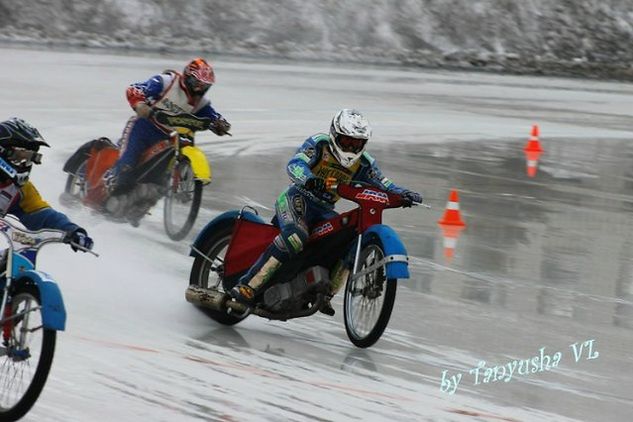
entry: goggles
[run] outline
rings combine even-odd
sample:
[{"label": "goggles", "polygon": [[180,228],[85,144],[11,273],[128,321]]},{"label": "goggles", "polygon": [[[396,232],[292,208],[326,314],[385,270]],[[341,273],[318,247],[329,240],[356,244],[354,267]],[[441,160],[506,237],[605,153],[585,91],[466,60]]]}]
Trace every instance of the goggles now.
[{"label": "goggles", "polygon": [[17,147],[15,147],[6,152],[6,158],[14,164],[18,165],[34,163],[37,164],[41,164],[42,154],[35,151]]},{"label": "goggles", "polygon": [[363,139],[355,138],[349,136],[343,135],[339,135],[336,141],[339,147],[343,152],[352,153],[356,154],[362,151],[364,147],[367,142],[367,139]]}]

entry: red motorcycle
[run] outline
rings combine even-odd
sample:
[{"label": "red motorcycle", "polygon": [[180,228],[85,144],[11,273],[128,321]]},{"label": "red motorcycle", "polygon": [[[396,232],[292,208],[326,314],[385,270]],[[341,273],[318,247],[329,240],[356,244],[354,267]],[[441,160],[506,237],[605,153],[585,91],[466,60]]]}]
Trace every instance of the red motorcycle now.
[{"label": "red motorcycle", "polygon": [[274,217],[271,225],[264,222],[250,206],[222,214],[207,224],[194,241],[190,255],[195,257],[190,276],[190,284],[186,292],[186,300],[202,309],[214,320],[227,325],[236,324],[251,314],[274,320],[285,320],[313,315],[319,310],[329,292],[330,280],[349,254],[354,255],[354,264],[344,289],[344,320],[347,334],[352,343],[363,348],[373,345],[383,333],[390,318],[396,296],[397,278],[409,278],[407,251],[395,231],[381,222],[383,209],[413,205],[400,195],[391,193],[373,186],[355,183],[334,186],[340,196],[357,203],[359,207],[317,224],[312,230],[305,248],[298,256],[282,265],[268,282],[264,291],[257,294],[255,304],[250,307],[232,300],[227,292],[236,285],[240,277],[251,267],[280,231]]}]

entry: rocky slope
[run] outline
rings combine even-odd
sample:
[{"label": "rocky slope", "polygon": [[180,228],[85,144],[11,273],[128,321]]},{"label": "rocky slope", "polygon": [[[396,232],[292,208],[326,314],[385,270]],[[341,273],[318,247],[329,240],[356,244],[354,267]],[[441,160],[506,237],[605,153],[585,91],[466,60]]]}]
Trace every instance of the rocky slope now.
[{"label": "rocky slope", "polygon": [[523,73],[565,74],[633,79],[633,0],[320,0],[309,2],[302,0],[93,0],[41,0],[37,1],[3,0],[0,4],[0,42],[45,43],[60,45],[239,54],[321,60],[339,60],[368,63],[392,63],[423,66],[490,70]]}]

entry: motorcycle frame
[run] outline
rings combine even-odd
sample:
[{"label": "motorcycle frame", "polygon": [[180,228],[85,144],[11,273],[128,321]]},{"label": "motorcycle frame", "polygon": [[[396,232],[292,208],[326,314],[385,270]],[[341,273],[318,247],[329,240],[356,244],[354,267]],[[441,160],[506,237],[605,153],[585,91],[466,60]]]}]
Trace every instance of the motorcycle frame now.
[{"label": "motorcycle frame", "polygon": [[[355,184],[357,185],[342,184],[336,186],[337,193],[342,197],[358,204],[358,207],[346,213],[341,216],[349,215],[352,220],[356,217],[356,224],[357,238],[351,277],[353,279],[363,274],[358,274],[358,269],[361,250],[363,242],[363,235],[372,227],[382,224],[382,214],[385,209],[392,208],[399,208],[404,204],[401,195],[392,193],[370,185]],[[392,260],[407,260],[406,255],[400,256],[392,256]]]},{"label": "motorcycle frame", "polygon": [[[356,239],[356,247],[352,272],[352,278],[357,276],[361,249],[363,242],[363,236],[371,227],[381,227],[383,210],[389,208],[397,208],[402,206],[403,202],[401,195],[388,192],[374,186],[354,184],[355,185],[339,185],[334,187],[340,196],[358,204],[358,207],[327,220],[318,223],[312,230],[302,254],[307,254],[311,252],[315,243],[325,239],[329,239],[353,226]],[[236,216],[237,223],[225,258],[225,279],[228,279],[227,286],[252,266],[263,250],[249,251],[249,260],[245,260],[243,256],[231,258],[232,249],[240,249],[240,244],[249,244],[244,238],[253,236],[253,231],[240,231],[241,222],[248,222],[257,225],[253,229],[262,232],[268,232],[260,242],[262,246],[269,244],[279,232],[279,228],[269,224],[256,222],[249,219],[241,219],[241,213]],[[390,261],[406,261],[406,250],[403,254],[393,255]],[[235,258],[241,260],[236,267],[232,264]],[[347,252],[343,252],[339,258]],[[282,273],[281,269],[276,273]]]},{"label": "motorcycle frame", "polygon": [[[167,172],[171,173],[175,165],[179,160],[181,156],[185,156],[190,161],[194,177],[194,179],[200,181],[204,184],[210,183],[212,178],[211,167],[202,150],[195,146],[193,140],[183,140],[177,131],[172,131],[169,135],[169,140],[170,146],[174,154],[171,158],[167,168]],[[144,152],[142,162],[138,165],[143,165],[167,150],[166,147],[146,156]],[[137,178],[142,179],[164,160],[160,158],[148,168],[143,171]]]}]

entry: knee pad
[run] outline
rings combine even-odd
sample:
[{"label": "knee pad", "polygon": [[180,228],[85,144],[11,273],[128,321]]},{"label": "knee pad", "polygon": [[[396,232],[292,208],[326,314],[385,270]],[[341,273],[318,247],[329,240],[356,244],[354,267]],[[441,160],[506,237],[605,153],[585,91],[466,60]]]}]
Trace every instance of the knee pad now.
[{"label": "knee pad", "polygon": [[281,233],[275,238],[274,243],[276,247],[281,253],[289,258],[297,255],[304,249],[304,245],[308,238],[308,234],[297,227],[288,227],[283,229]]}]

